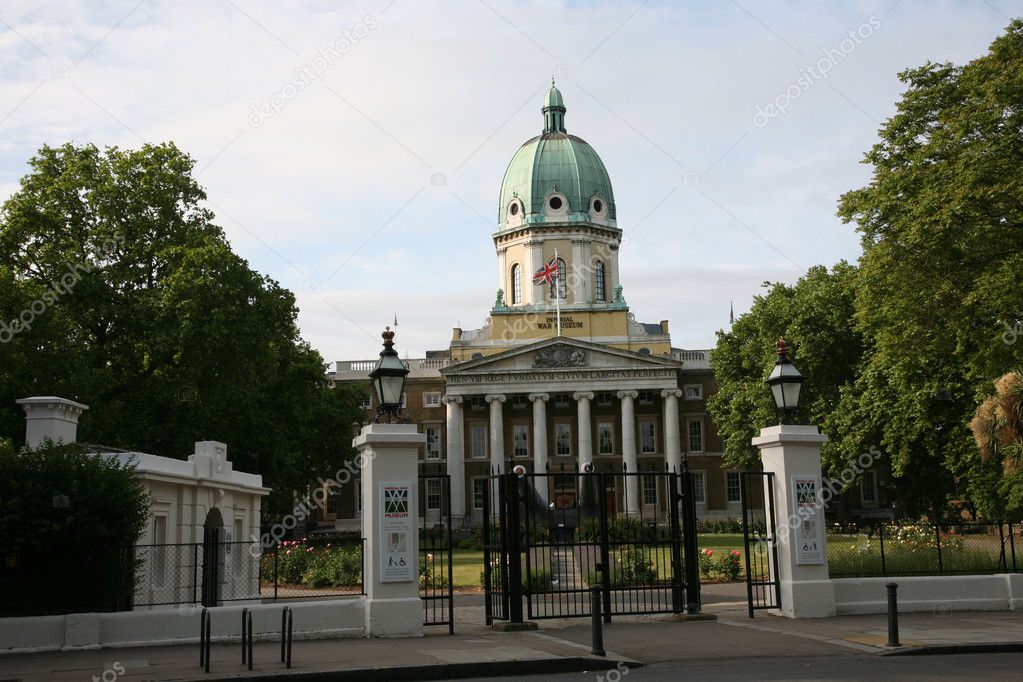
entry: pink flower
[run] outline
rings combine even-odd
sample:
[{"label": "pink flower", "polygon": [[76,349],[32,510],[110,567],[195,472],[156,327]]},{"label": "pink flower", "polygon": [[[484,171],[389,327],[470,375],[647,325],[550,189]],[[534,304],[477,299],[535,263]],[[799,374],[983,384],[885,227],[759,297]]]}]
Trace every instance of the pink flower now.
[{"label": "pink flower", "polygon": [[291,554],[291,550],[290,549],[285,552],[286,555],[290,555]]}]

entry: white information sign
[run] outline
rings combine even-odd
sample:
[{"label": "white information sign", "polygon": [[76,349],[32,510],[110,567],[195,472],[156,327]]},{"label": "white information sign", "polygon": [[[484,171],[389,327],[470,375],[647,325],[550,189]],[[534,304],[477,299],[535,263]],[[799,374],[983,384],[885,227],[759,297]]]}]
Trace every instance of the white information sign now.
[{"label": "white information sign", "polygon": [[380,554],[379,558],[381,582],[406,582],[415,580],[417,563],[413,553],[413,539],[414,525],[412,519],[412,495],[411,484],[408,480],[397,482],[380,482],[379,492],[381,521]]},{"label": "white information sign", "polygon": [[823,513],[819,498],[820,483],[816,477],[805,477],[793,476],[791,482],[794,495],[794,517],[797,521],[794,540],[796,544],[796,565],[824,564]]}]

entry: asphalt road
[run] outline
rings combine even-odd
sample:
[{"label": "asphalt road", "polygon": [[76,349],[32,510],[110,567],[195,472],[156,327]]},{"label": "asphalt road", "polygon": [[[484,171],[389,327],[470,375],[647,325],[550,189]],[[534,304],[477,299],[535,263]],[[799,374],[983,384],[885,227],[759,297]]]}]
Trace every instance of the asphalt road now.
[{"label": "asphalt road", "polygon": [[594,672],[497,678],[503,680],[579,682],[585,680],[596,682],[642,682],[696,680],[824,680],[831,682],[871,680],[1013,680],[1023,680],[1023,653],[977,654],[894,656],[882,657],[870,654],[837,657],[823,656],[800,656],[769,658],[736,658],[712,660],[703,659],[691,664],[684,661],[664,662],[624,672]]}]

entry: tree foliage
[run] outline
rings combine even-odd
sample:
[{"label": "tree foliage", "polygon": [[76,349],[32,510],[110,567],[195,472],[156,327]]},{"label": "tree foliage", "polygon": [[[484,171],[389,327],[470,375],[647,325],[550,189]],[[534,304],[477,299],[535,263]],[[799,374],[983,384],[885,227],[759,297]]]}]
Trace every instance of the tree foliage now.
[{"label": "tree foliage", "polygon": [[235,255],[205,202],[206,194],[193,177],[194,161],[171,144],[147,145],[135,150],[69,145],[40,148],[15,194],[0,208],[0,319],[9,331],[0,346],[0,432],[20,439],[24,420],[13,399],[30,395],[57,394],[91,405],[79,433],[82,440],[184,458],[197,440],[215,439],[226,442],[237,469],[261,473],[274,490],[279,510],[287,507],[292,491],[323,472],[332,471],[351,453],[346,439],[356,415],[357,399],[350,390],[328,390],[323,359],[298,336],[294,295]]}]

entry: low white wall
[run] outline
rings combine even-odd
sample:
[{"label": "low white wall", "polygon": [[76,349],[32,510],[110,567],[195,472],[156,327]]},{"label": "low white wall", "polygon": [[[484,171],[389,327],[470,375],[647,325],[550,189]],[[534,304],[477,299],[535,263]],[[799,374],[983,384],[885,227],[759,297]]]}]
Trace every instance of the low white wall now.
[{"label": "low white wall", "polygon": [[993,575],[891,577],[833,579],[836,606],[838,615],[855,614],[875,614],[887,612],[887,595],[886,584],[893,582],[898,584],[898,607],[900,612],[930,612],[947,609],[958,611],[969,610],[985,610],[994,611],[1023,610],[1023,574],[998,574]]},{"label": "low white wall", "polygon": [[[186,644],[198,642],[201,607],[127,612],[70,614],[66,616],[49,616],[0,619],[0,654],[99,648]],[[254,639],[276,639],[280,636],[281,614],[285,605],[293,609],[293,635],[295,639],[321,639],[365,636],[365,597],[337,600],[270,604],[249,606],[253,614]],[[242,605],[232,605],[212,608],[211,637],[213,641],[240,640]]]}]

